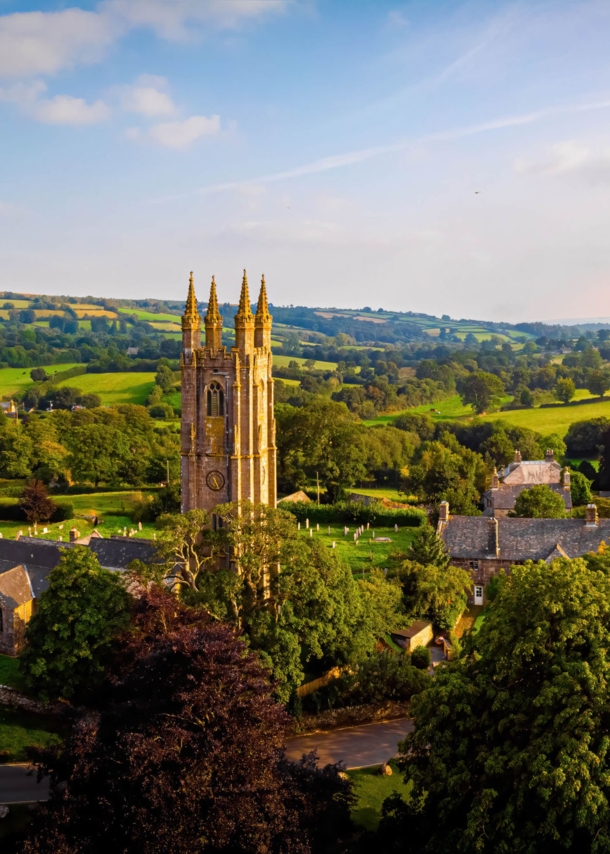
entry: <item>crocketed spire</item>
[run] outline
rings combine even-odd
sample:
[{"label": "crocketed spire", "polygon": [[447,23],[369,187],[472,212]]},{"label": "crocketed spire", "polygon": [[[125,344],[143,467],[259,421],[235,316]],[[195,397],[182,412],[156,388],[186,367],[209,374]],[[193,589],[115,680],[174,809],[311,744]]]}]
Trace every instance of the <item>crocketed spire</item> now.
[{"label": "crocketed spire", "polygon": [[207,323],[222,323],[222,318],[219,312],[217,297],[215,278],[212,276],[209,300],[205,319]]},{"label": "crocketed spire", "polygon": [[185,312],[182,319],[189,320],[200,320],[194,286],[194,280],[193,273],[192,270],[190,274],[188,296],[187,296]]},{"label": "crocketed spire", "polygon": [[256,315],[256,320],[257,324],[262,323],[269,323],[271,320],[271,316],[269,312],[268,301],[264,273],[261,280],[261,287],[258,300]]},{"label": "crocketed spire", "polygon": [[246,270],[244,269],[243,274],[242,285],[238,310],[237,315],[238,316],[245,319],[250,319],[254,316],[252,314]]}]

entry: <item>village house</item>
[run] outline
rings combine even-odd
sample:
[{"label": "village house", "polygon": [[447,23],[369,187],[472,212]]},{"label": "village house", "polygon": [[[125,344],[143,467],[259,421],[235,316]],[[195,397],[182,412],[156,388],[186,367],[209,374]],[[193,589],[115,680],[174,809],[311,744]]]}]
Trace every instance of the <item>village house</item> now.
[{"label": "village house", "polygon": [[412,652],[417,646],[427,646],[433,638],[432,623],[425,621],[416,621],[403,630],[393,630],[390,634],[392,640],[398,645],[403,648],[408,652]]},{"label": "village house", "polygon": [[478,516],[450,516],[448,502],[442,502],[439,508],[439,519],[437,532],[444,542],[450,555],[452,565],[462,567],[471,573],[473,588],[470,601],[476,604],[485,604],[485,587],[492,577],[516,564],[522,564],[528,560],[549,562],[558,557],[571,558],[579,557],[590,552],[597,552],[602,544],[610,542],[610,519],[599,519],[595,504],[587,505],[585,519],[565,518],[558,519],[538,518],[522,518]]},{"label": "village house", "polygon": [[544,460],[532,461],[523,461],[520,452],[516,449],[514,460],[503,471],[500,476],[494,468],[491,487],[482,497],[484,515],[496,517],[507,516],[510,511],[514,510],[516,500],[522,491],[536,485],[544,484],[562,497],[567,511],[572,510],[570,475],[567,467],[562,471],[561,465],[555,461],[553,450],[547,450]]},{"label": "village house", "polygon": [[61,549],[72,548],[79,544],[88,546],[96,555],[102,566],[113,571],[124,571],[133,560],[150,561],[154,554],[154,544],[147,540],[116,537],[107,539],[99,536],[87,538],[89,542],[71,543],[27,537],[21,537],[15,540],[0,539],[0,653],[14,656],[20,654],[25,642],[25,627],[36,611],[38,599],[48,586],[48,577],[52,569],[58,564],[61,557]]}]

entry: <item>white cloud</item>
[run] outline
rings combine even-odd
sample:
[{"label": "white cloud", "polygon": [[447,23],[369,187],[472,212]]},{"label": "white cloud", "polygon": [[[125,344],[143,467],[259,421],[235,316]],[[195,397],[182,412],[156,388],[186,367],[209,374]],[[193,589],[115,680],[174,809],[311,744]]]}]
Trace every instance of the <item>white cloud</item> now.
[{"label": "white cloud", "polygon": [[150,27],[160,38],[174,40],[200,34],[202,28],[233,29],[245,21],[284,11],[293,0],[105,0],[93,11],[72,8],[54,12],[29,12],[0,15],[0,77],[12,77],[53,74],[64,68],[80,64],[89,64],[99,61],[113,42],[135,27]]},{"label": "white cloud", "polygon": [[104,13],[113,16],[131,26],[143,26],[152,28],[160,38],[175,40],[185,39],[192,34],[192,25],[209,25],[222,29],[233,29],[239,26],[242,22],[273,13],[283,12],[293,0],[105,0],[98,8]]},{"label": "white cloud", "polygon": [[19,13],[0,16],[0,75],[5,77],[55,73],[62,68],[76,64],[87,64],[100,60],[107,46],[112,43],[120,32],[119,22],[97,13],[74,8],[50,13],[37,12]]},{"label": "white cloud", "polygon": [[220,132],[220,116],[214,115],[209,117],[203,116],[193,116],[183,121],[177,121],[158,124],[152,127],[148,134],[151,139],[163,146],[179,150],[187,147],[201,137],[214,135]]},{"label": "white cloud", "polygon": [[168,92],[168,82],[166,78],[149,75],[140,75],[132,86],[121,87],[120,94],[122,108],[127,112],[133,112],[151,118],[175,114],[176,108]]},{"label": "white cloud", "polygon": [[98,100],[90,104],[81,98],[60,94],[50,98],[41,97],[47,89],[46,84],[40,79],[27,84],[20,83],[0,89],[0,101],[11,102],[17,104],[23,113],[41,122],[49,124],[82,125],[96,124],[108,118],[111,112],[108,107],[103,101]]},{"label": "white cloud", "polygon": [[516,161],[515,166],[517,172],[528,174],[547,176],[573,176],[594,184],[607,184],[610,179],[610,148],[595,150],[574,140],[566,140],[551,146],[546,156],[536,161],[523,159]]},{"label": "white cloud", "polygon": [[108,107],[103,101],[98,100],[90,104],[83,99],[65,95],[58,95],[50,99],[44,99],[36,102],[31,109],[31,113],[38,121],[49,124],[78,125],[87,125],[99,123],[107,119],[111,113]]}]

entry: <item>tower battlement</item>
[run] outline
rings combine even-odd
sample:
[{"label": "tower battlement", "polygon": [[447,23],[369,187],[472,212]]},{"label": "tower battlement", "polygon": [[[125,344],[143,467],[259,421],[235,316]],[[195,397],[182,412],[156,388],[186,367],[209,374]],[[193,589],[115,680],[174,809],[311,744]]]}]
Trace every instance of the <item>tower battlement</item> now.
[{"label": "tower battlement", "polygon": [[275,428],[271,340],[272,317],[269,312],[265,280],[263,275],[256,314],[252,313],[247,276],[244,270],[238,313],[235,317],[235,346],[228,350],[222,343],[223,319],[219,312],[215,280],[212,278],[208,308],[204,318],[205,344],[201,342],[201,322],[191,273],[186,307],[182,320],[182,343],[181,364],[182,386],[181,462],[182,512],[198,508],[210,511],[220,503],[249,500],[275,506],[277,500]]}]

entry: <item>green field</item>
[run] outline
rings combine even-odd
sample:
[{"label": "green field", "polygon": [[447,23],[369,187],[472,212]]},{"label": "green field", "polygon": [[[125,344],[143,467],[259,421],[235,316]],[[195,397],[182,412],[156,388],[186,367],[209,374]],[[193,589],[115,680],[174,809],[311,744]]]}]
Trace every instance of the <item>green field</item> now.
[{"label": "green field", "polygon": [[48,716],[35,714],[0,704],[0,762],[23,762],[27,760],[27,749],[31,747],[44,747],[59,743],[61,739],[62,726],[61,721]]},{"label": "green field", "polygon": [[[601,401],[591,396],[590,392],[583,389],[578,389],[575,396],[575,401],[590,400],[590,403],[576,403],[546,408],[537,408],[509,411],[498,411],[480,417],[485,421],[503,420],[520,427],[532,429],[544,435],[555,433],[563,437],[574,422],[602,416],[610,417],[610,398]],[[475,416],[471,406],[463,404],[458,394],[438,403],[424,405],[400,412],[385,414],[363,422],[367,426],[390,424],[400,415],[406,412],[424,413],[428,415],[436,422],[456,420],[469,420]]]},{"label": "green field", "polygon": [[[349,533],[344,536],[343,525],[332,524],[328,535],[328,525],[321,524],[319,533],[314,524],[312,528],[312,538],[320,539],[328,548],[332,548],[332,541],[336,542],[335,552],[340,559],[349,565],[357,575],[363,575],[373,568],[388,568],[388,557],[393,552],[406,550],[416,535],[418,528],[406,527],[399,527],[397,534],[393,528],[377,527],[366,530],[357,543],[352,539],[357,526],[352,522],[349,526]],[[388,543],[372,543],[373,532],[378,537],[387,537],[392,541]],[[301,526],[301,534],[305,537],[310,537],[303,522]]]},{"label": "green field", "polygon": [[[297,362],[299,365],[303,365],[306,360],[305,358],[291,356],[279,355],[273,355],[273,364],[279,367],[288,367],[289,363],[293,361]],[[314,367],[318,370],[336,370],[338,363],[325,361],[316,361]]]},{"label": "green field", "polygon": [[180,316],[166,313],[157,313],[135,308],[126,308],[122,307],[118,309],[119,314],[135,315],[140,319],[148,322],[153,321],[153,322],[166,321],[176,323],[180,323]]},{"label": "green field", "polygon": [[63,381],[58,385],[76,387],[84,393],[94,393],[99,395],[103,405],[121,404],[125,403],[138,404],[143,404],[153,388],[155,374],[151,372],[119,372],[115,373],[87,374]]},{"label": "green field", "polygon": [[[5,399],[22,392],[33,383],[30,377],[31,368],[2,368],[0,371],[0,397]],[[63,371],[78,366],[78,363],[66,363],[62,364],[43,366],[48,375],[52,376],[55,371]]]},{"label": "green field", "polygon": [[389,777],[378,775],[379,766],[372,766],[364,768],[351,770],[347,772],[354,785],[354,792],[358,799],[352,811],[352,818],[354,823],[370,831],[376,831],[381,817],[381,808],[384,800],[396,791],[407,801],[412,787],[412,782],[404,784],[403,775],[399,770],[395,762],[389,762],[394,774]]}]

